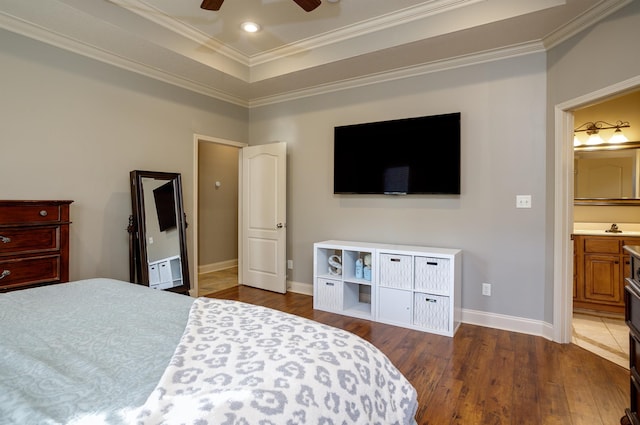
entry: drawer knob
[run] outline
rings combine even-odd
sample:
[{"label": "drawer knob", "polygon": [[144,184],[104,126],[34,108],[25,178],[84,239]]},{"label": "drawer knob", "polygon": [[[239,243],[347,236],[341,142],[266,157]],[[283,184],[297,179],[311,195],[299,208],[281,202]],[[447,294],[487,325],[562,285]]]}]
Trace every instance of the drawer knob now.
[{"label": "drawer knob", "polygon": [[0,235],[0,242],[5,243],[5,244],[11,242],[11,238]]},{"label": "drawer knob", "polygon": [[6,269],[1,272],[3,273],[0,273],[0,280],[11,274],[10,270],[6,270]]},{"label": "drawer knob", "polygon": [[40,216],[45,217],[49,214],[48,213],[46,210],[41,210],[39,213]]}]

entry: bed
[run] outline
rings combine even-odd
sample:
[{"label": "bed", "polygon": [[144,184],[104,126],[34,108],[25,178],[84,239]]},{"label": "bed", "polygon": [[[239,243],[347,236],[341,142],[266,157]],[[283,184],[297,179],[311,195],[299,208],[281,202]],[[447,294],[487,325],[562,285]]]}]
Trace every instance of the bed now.
[{"label": "bed", "polygon": [[283,312],[235,301],[188,297],[109,279],[91,279],[0,294],[0,424],[244,424],[248,425],[325,424],[413,424],[417,406],[415,389],[379,350],[364,340],[348,332]]}]

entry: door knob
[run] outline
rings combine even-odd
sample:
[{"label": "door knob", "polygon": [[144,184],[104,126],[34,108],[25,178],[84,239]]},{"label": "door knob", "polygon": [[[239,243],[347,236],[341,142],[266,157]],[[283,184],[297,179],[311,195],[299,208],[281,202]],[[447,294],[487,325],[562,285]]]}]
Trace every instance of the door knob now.
[{"label": "door knob", "polygon": [[282,223],[279,223],[275,226],[279,229],[283,228],[286,226]]}]

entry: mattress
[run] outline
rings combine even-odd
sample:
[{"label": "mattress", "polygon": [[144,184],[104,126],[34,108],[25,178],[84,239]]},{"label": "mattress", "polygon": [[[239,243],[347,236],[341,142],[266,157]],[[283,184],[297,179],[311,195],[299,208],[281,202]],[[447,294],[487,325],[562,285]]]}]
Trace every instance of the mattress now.
[{"label": "mattress", "polygon": [[108,279],[93,279],[0,294],[0,424],[123,424],[126,412],[143,404],[163,374],[183,333],[193,299],[183,295],[152,290],[146,287]]},{"label": "mattress", "polygon": [[226,423],[233,424],[412,424],[417,407],[415,389],[379,350],[354,334],[287,313],[235,301],[189,297],[109,279],[93,279],[0,294],[0,424],[162,424],[197,423],[201,425]]}]

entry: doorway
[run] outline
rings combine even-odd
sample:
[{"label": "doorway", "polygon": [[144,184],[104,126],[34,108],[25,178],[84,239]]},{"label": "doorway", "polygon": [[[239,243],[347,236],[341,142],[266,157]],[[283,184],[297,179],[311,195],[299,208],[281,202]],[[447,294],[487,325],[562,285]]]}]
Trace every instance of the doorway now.
[{"label": "doorway", "polygon": [[194,281],[194,295],[203,296],[238,284],[238,190],[239,150],[247,144],[200,135],[194,135],[194,191],[193,256],[195,260]]},{"label": "doorway", "polygon": [[573,247],[570,236],[573,231],[574,215],[573,197],[574,171],[573,131],[574,125],[574,111],[584,107],[636,89],[640,88],[640,76],[555,106],[555,172],[554,233],[554,318],[553,339],[558,342],[567,343],[572,341],[573,315]]},{"label": "doorway", "polygon": [[[639,226],[640,208],[631,198],[638,198],[637,187],[637,165],[640,151],[634,142],[640,140],[640,132],[638,128],[640,113],[640,90],[633,90],[627,93],[607,98],[573,111],[575,127],[584,131],[575,132],[578,148],[574,149],[574,194],[576,198],[597,198],[598,202],[586,200],[574,204],[573,228],[585,235],[575,238],[578,262],[576,296],[574,300],[572,322],[572,340],[575,344],[628,369],[629,346],[628,329],[624,321],[624,280],[629,274],[619,256],[615,257],[594,245],[604,241],[610,249],[619,248],[618,243],[624,241]],[[615,222],[623,232],[618,235],[603,232]],[[619,145],[611,145],[611,140],[615,134],[620,138],[629,138]],[[627,126],[616,132],[611,127],[611,122]],[[597,133],[585,128],[594,126],[596,122],[601,129]],[[628,205],[613,205],[621,199],[628,201]],[[602,235],[609,235],[610,239],[601,239]],[[590,233],[587,229],[597,229]]]}]

